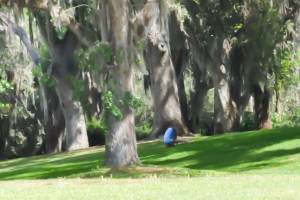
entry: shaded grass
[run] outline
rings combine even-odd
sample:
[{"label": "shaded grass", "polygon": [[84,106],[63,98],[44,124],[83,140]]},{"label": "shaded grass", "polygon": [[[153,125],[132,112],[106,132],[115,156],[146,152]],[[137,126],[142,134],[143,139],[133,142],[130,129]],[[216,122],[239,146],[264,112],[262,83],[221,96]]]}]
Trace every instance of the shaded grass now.
[{"label": "shaded grass", "polygon": [[282,128],[269,131],[271,130],[254,131],[242,133],[237,133],[214,137],[195,137],[191,142],[178,145],[173,148],[166,148],[160,141],[138,145],[141,162],[145,165],[140,167],[125,169],[117,172],[111,171],[104,166],[104,148],[93,148],[74,152],[17,159],[0,162],[0,180],[31,179],[45,179],[63,177],[71,178],[82,177],[99,177],[103,176],[108,177],[112,176],[117,178],[132,177],[140,177],[151,176],[154,174],[161,176],[170,176],[221,175],[229,173],[294,174],[300,174],[300,128]]}]

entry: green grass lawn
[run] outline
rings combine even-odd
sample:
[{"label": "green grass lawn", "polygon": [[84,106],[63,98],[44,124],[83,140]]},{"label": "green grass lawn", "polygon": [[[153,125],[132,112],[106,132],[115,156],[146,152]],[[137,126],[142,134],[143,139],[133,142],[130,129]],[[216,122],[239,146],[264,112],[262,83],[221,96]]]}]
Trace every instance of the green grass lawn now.
[{"label": "green grass lawn", "polygon": [[260,176],[253,175],[251,176],[232,175],[221,177],[207,176],[192,178],[153,178],[131,179],[66,179],[68,180],[59,179],[28,181],[18,181],[0,182],[0,200],[30,200],[34,199],[41,200],[122,200],[214,200],[300,200],[300,194],[299,190],[300,186],[300,176],[293,177],[289,176],[272,176],[268,175]]},{"label": "green grass lawn", "polygon": [[[104,151],[102,147],[73,152],[4,161],[0,161],[0,180],[7,180],[0,182],[0,199],[37,199],[84,199],[99,199],[101,195],[107,199],[125,199],[124,197],[131,199],[173,199],[300,199],[300,151],[300,128],[280,128],[282,129],[255,131],[212,137],[205,137],[197,136],[187,143],[178,145],[172,148],[167,148],[159,141],[147,143],[139,145],[139,155],[143,165],[134,168],[113,172],[104,166]],[[161,193],[163,187],[167,192]],[[61,195],[55,198],[51,195]],[[64,195],[69,198],[62,198]],[[81,198],[86,194],[86,198]]]}]

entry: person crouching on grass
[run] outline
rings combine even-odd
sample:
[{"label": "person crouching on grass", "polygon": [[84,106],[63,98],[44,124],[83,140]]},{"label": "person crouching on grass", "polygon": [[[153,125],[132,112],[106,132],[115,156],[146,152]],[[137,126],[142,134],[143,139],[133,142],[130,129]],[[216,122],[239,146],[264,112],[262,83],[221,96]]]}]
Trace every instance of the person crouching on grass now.
[{"label": "person crouching on grass", "polygon": [[169,147],[175,146],[177,138],[177,134],[175,129],[173,127],[169,127],[166,131],[163,138],[163,141],[166,146]]}]

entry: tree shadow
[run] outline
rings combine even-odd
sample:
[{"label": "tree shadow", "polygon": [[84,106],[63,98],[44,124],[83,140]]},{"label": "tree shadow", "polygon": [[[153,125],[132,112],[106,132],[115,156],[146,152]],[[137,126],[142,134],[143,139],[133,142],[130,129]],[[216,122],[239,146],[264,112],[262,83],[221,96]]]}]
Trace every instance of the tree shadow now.
[{"label": "tree shadow", "polygon": [[0,163],[1,168],[5,170],[0,170],[0,180],[26,179],[43,179],[65,177],[77,174],[91,171],[103,164],[104,152],[98,150],[92,153],[78,154],[74,153],[62,154],[53,155],[48,158],[44,156],[32,157],[33,158],[20,159],[4,162],[4,164]]},{"label": "tree shadow", "polygon": [[[167,148],[160,142],[156,142],[139,145],[139,152],[140,158],[143,164],[155,166],[155,173],[163,173],[171,167],[176,167],[197,170],[211,170],[223,172],[244,172],[279,167],[290,164],[295,161],[299,163],[300,159],[300,128],[282,128],[270,131],[266,130],[212,137],[197,137],[191,142],[178,145],[172,148]],[[104,148],[93,150],[72,152],[43,156],[41,156],[4,161],[0,162],[0,180],[27,179],[44,179],[64,177],[90,177],[108,176],[107,170],[104,166]],[[141,171],[134,169],[133,171],[117,173],[117,177],[134,177],[140,173],[144,173],[146,168]],[[295,169],[299,164],[288,165]],[[299,154],[299,158],[290,156]],[[150,173],[154,172],[150,170]]]},{"label": "tree shadow", "polygon": [[[249,171],[261,168],[269,168],[287,164],[290,162],[284,159],[286,156],[298,154],[300,153],[300,141],[298,146],[287,148],[279,145],[282,143],[288,141],[296,140],[300,139],[300,128],[282,128],[270,131],[266,130],[236,134],[232,134],[207,138],[206,139],[200,138],[191,143],[178,145],[173,148],[167,148],[160,144],[154,143],[144,145],[140,151],[140,157],[144,164],[164,165],[182,167],[200,170],[213,170],[235,172]],[[270,150],[263,149],[278,144],[280,147]]]}]

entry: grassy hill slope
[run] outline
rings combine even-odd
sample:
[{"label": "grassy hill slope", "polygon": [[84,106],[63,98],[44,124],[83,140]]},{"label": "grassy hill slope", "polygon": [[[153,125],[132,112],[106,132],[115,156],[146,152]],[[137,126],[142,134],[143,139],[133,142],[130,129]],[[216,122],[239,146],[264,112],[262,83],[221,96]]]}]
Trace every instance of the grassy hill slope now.
[{"label": "grassy hill slope", "polygon": [[281,129],[255,131],[240,133],[235,133],[213,137],[205,137],[197,136],[187,143],[178,145],[172,148],[167,148],[159,141],[139,145],[139,154],[143,166],[138,167],[117,172],[112,172],[104,166],[104,151],[103,147],[94,148],[78,151],[58,154],[15,159],[0,162],[0,180],[33,179],[45,179],[62,177],[67,178],[85,177],[86,178],[107,176],[108,177],[141,177],[157,175],[164,176],[177,176],[216,175],[220,175],[236,173],[241,174],[275,174],[279,175],[294,174],[300,174],[300,128],[279,128]]}]

